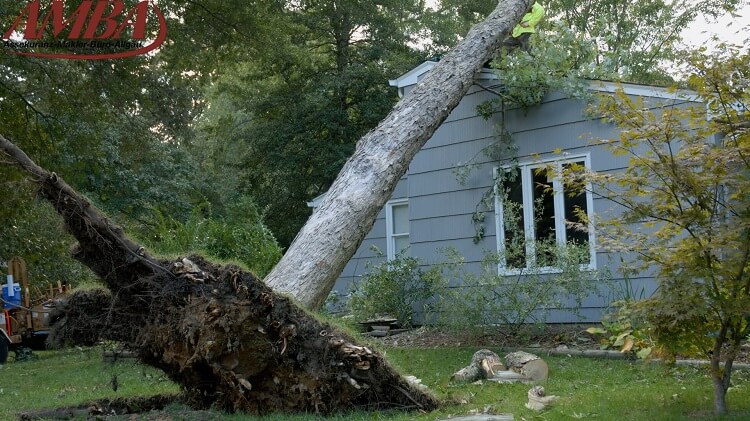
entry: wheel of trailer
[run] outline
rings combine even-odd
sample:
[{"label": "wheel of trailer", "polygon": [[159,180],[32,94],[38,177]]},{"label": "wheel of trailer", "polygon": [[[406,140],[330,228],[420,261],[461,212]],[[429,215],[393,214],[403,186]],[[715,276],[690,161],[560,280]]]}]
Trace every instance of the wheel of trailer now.
[{"label": "wheel of trailer", "polygon": [[9,348],[7,340],[0,334],[0,365],[5,364],[5,363],[7,359]]}]

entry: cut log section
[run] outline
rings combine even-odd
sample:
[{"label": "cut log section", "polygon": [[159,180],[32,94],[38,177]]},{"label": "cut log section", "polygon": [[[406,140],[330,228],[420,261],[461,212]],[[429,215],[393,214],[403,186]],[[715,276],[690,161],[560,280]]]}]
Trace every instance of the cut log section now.
[{"label": "cut log section", "polygon": [[536,355],[521,351],[509,353],[505,358],[507,366],[503,364],[498,355],[490,350],[483,349],[476,352],[473,356],[470,364],[452,375],[451,380],[458,382],[472,382],[485,379],[500,383],[513,383],[517,382],[530,383],[542,381],[548,378],[548,367],[546,362]]},{"label": "cut log section", "polygon": [[493,376],[486,378],[491,381],[501,383],[533,383],[543,381],[547,379],[549,370],[546,362],[538,356],[525,352],[519,351],[510,353],[505,356],[505,360],[508,367],[507,371],[496,371]]},{"label": "cut log section", "polygon": [[453,374],[451,380],[458,382],[472,382],[478,380],[491,378],[498,372],[505,371],[505,367],[497,354],[487,349],[483,349],[474,353],[470,364]]},{"label": "cut log section", "polygon": [[549,370],[546,362],[536,355],[521,351],[509,353],[504,357],[509,369],[524,376],[532,381],[542,381],[547,379]]},{"label": "cut log section", "polygon": [[102,279],[109,291],[95,290],[75,293],[49,317],[53,327],[49,338],[58,343],[92,343],[100,338],[119,341],[138,354],[140,361],[164,370],[169,377],[183,387],[188,404],[198,409],[213,407],[230,412],[240,411],[256,414],[275,412],[304,412],[326,414],[355,409],[434,409],[439,402],[428,392],[412,386],[387,364],[381,355],[365,346],[357,345],[355,339],[333,326],[319,321],[286,297],[277,294],[255,276],[234,265],[217,266],[196,255],[170,260],[157,259],[124,235],[123,231],[56,175],[38,166],[12,143],[0,136],[0,149],[22,167],[39,186],[41,196],[47,199],[62,217],[69,231],[79,242],[73,255]]}]

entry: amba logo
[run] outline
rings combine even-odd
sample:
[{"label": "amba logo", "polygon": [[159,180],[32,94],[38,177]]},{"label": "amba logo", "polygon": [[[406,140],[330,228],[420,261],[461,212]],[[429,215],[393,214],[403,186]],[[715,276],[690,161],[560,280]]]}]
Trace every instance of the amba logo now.
[{"label": "amba logo", "polygon": [[[40,0],[35,0],[28,3],[19,13],[17,17],[3,35],[3,42],[6,52],[19,55],[48,58],[81,59],[115,59],[145,54],[157,48],[165,41],[167,33],[166,21],[161,11],[153,2],[140,1],[126,13],[125,3],[121,0],[83,0],[66,18],[63,0],[53,0],[48,10],[44,10]],[[155,39],[146,46],[148,15],[151,10],[158,21],[158,30]],[[50,23],[52,39],[49,39],[50,32],[45,32]],[[42,17],[43,10],[47,13]]]}]

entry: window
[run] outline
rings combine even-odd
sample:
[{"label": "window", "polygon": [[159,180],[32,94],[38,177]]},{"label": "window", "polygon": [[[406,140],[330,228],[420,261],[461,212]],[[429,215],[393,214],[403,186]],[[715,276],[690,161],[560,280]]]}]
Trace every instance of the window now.
[{"label": "window", "polygon": [[578,260],[583,268],[595,269],[595,249],[593,227],[586,224],[582,215],[591,215],[593,200],[588,184],[583,192],[576,184],[575,174],[590,168],[588,155],[571,159],[521,164],[513,167],[498,168],[495,173],[497,246],[500,254],[499,270],[508,274],[520,272],[524,269],[535,268],[550,271],[555,271],[555,250],[559,245],[574,244],[584,249]]},{"label": "window", "polygon": [[392,260],[401,254],[408,254],[408,250],[410,245],[409,240],[409,220],[408,201],[404,198],[386,203],[386,210],[387,249],[387,256],[388,260]]}]

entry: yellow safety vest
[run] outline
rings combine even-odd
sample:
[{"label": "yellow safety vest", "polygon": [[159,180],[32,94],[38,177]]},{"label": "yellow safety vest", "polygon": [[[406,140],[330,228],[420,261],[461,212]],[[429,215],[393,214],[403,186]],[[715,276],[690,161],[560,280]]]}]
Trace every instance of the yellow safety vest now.
[{"label": "yellow safety vest", "polygon": [[[514,37],[518,37],[525,33],[536,33],[535,29],[537,24],[541,21],[544,16],[545,12],[543,7],[539,3],[535,2],[532,6],[532,10],[524,15],[521,21],[517,26],[513,28],[512,35]],[[522,26],[520,23],[525,23],[528,25],[526,27]]]}]

